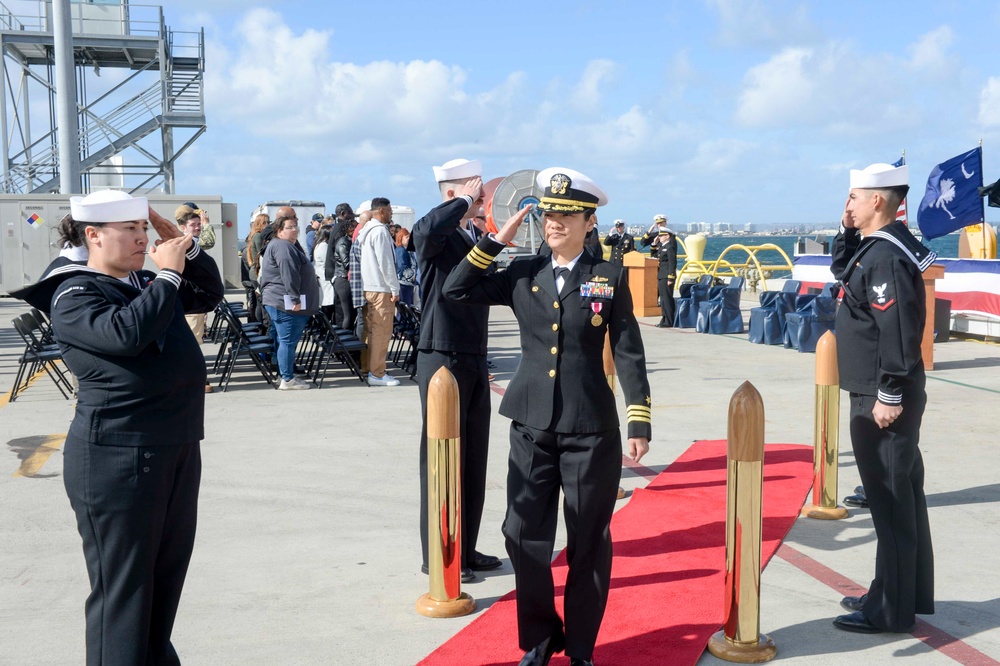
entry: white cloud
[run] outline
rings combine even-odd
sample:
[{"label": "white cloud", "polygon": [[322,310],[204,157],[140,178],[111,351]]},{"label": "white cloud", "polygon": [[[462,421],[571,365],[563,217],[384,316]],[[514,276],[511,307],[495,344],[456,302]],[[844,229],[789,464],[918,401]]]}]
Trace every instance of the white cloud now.
[{"label": "white cloud", "polygon": [[991,128],[996,127],[1000,127],[1000,77],[990,77],[981,90],[979,102],[978,121],[982,126]]},{"label": "white cloud", "polygon": [[614,80],[614,76],[617,68],[613,61],[605,59],[591,60],[587,65],[571,97],[574,106],[583,113],[595,113],[599,111],[603,97],[602,86]]},{"label": "white cloud", "polygon": [[943,25],[923,35],[913,44],[908,49],[911,55],[910,65],[915,69],[936,73],[948,73],[954,65],[954,58],[947,52],[954,39],[953,32],[949,26]]},{"label": "white cloud", "polygon": [[792,44],[806,44],[818,39],[817,30],[809,19],[805,5],[799,4],[789,7],[786,1],[781,8],[776,2],[765,3],[760,0],[706,0],[706,4],[719,14],[719,39],[723,45],[732,47],[785,45]]}]

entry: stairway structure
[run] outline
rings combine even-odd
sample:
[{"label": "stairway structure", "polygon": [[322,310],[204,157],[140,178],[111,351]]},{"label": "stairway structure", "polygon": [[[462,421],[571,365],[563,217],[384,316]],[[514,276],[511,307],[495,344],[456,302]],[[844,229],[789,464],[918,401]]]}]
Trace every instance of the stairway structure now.
[{"label": "stairway structure", "polygon": [[[129,4],[128,0],[70,1],[76,76],[81,192],[112,187],[135,193],[174,193],[174,169],[177,158],[206,130],[204,103],[204,32],[178,32],[166,27],[161,6]],[[57,192],[60,186],[56,99],[60,93],[55,86],[52,2],[24,0],[0,0],[0,111],[2,178],[0,192],[34,194]]]}]

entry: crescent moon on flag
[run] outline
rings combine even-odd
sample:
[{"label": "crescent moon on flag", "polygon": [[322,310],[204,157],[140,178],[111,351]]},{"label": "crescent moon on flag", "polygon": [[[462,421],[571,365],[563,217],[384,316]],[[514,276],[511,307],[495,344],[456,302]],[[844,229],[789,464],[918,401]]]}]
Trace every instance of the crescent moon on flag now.
[{"label": "crescent moon on flag", "polygon": [[964,161],[961,165],[961,169],[963,176],[967,179],[968,179],[972,178],[975,173],[976,172],[969,173],[965,170]]}]

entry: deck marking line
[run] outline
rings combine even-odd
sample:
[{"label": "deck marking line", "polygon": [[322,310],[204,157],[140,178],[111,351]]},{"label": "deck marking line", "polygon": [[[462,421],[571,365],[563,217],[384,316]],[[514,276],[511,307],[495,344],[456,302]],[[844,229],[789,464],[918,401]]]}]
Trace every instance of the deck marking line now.
[{"label": "deck marking line", "polygon": [[[20,391],[22,393],[35,382],[40,378],[45,375],[45,369],[40,369],[26,381],[24,386]],[[0,409],[8,404],[9,404],[13,389],[0,396]]]},{"label": "deck marking line", "polygon": [[[915,629],[911,633],[915,638],[959,663],[968,666],[1000,666],[1000,662],[987,655],[922,619],[918,618]],[[783,543],[776,552],[777,556],[824,584],[845,596],[859,596],[867,592],[865,588],[839,573],[805,554]]]},{"label": "deck marking line", "polygon": [[13,477],[25,477],[29,478],[35,476],[41,469],[53,453],[58,450],[65,440],[67,433],[57,434],[48,435],[32,454],[25,459],[18,470],[14,472]]},{"label": "deck marking line", "polygon": [[1000,394],[1000,390],[977,386],[956,381],[928,375],[926,379],[930,379],[963,387]]}]

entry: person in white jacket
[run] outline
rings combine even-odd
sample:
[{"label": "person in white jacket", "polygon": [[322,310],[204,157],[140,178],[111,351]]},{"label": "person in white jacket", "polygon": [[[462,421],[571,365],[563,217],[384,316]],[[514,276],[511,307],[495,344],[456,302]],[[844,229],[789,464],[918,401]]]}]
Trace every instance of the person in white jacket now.
[{"label": "person in white jacket", "polygon": [[362,283],[365,301],[363,310],[369,359],[368,384],[374,386],[397,386],[400,382],[386,372],[386,359],[391,336],[396,303],[399,299],[400,287],[395,266],[394,249],[395,244],[387,228],[392,219],[392,209],[388,199],[381,197],[372,198],[371,220],[358,234],[357,242],[360,246]]}]

